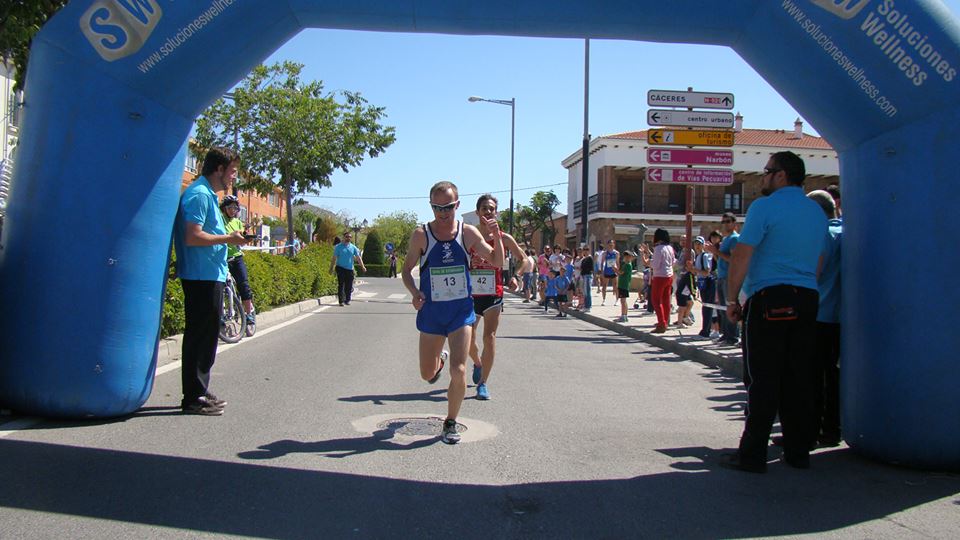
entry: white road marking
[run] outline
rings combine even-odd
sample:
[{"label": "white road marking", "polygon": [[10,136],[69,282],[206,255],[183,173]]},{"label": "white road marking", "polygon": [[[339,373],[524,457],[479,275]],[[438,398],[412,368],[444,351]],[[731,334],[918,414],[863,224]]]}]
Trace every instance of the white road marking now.
[{"label": "white road marking", "polygon": [[408,297],[408,295],[403,293],[397,293],[393,294],[389,294],[388,299],[404,299]]}]

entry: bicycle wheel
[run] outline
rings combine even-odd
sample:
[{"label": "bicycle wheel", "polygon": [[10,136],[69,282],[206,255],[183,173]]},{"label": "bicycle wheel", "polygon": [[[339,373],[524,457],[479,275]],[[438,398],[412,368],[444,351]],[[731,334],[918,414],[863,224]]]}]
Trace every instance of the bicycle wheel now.
[{"label": "bicycle wheel", "polygon": [[221,319],[219,336],[221,340],[227,343],[236,343],[243,337],[246,331],[246,318],[243,308],[242,301],[234,288],[228,285],[224,290],[224,300],[221,312]]}]

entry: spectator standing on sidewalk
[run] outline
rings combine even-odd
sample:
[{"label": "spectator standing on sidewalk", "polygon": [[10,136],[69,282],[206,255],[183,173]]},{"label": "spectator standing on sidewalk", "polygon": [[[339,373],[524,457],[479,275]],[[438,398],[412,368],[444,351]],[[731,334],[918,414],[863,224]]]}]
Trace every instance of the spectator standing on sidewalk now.
[{"label": "spectator standing on sidewalk", "polygon": [[549,279],[551,279],[550,272],[550,257],[552,254],[552,249],[550,245],[545,245],[542,252],[537,259],[538,273],[538,282],[537,286],[541,304],[545,303],[546,293],[546,286]]},{"label": "spectator standing on sidewalk", "polygon": [[819,445],[830,447],[839,445],[841,438],[839,399],[840,395],[839,386],[840,336],[841,256],[842,221],[838,215],[834,200],[829,192],[817,190],[806,195],[819,204],[828,218],[828,235],[822,257],[823,261],[818,279],[819,305],[817,314],[816,333],[816,355],[818,372],[817,391],[817,401],[818,425],[816,431]]},{"label": "spectator standing on sidewalk", "polygon": [[582,301],[581,306],[583,312],[590,312],[592,307],[592,283],[595,266],[594,260],[587,246],[582,249],[582,258],[580,262],[581,286]]},{"label": "spectator standing on sidewalk", "polygon": [[[717,259],[717,296],[719,305],[726,305],[729,301],[737,299],[727,297],[728,271],[732,252],[739,240],[739,235],[737,231],[737,218],[732,212],[723,213],[721,221],[721,232],[725,235],[718,248],[712,245],[704,247]],[[739,341],[739,323],[735,322],[724,316],[720,316],[720,342],[729,345],[737,345]]]},{"label": "spectator standing on sidewalk", "polygon": [[534,250],[526,249],[524,263],[522,270],[522,276],[524,291],[524,303],[529,303],[532,295],[535,297],[535,288],[537,284],[536,258]]},{"label": "spectator standing on sidewalk", "polygon": [[696,286],[693,271],[694,254],[689,250],[681,248],[682,254],[678,263],[678,278],[676,284],[677,314],[677,320],[673,325],[679,328],[683,328],[693,326],[693,320],[691,317],[696,291]]},{"label": "spectator standing on sidewalk", "polygon": [[602,282],[601,305],[605,305],[607,287],[610,286],[615,294],[616,281],[619,274],[619,263],[620,253],[616,250],[614,240],[610,239],[607,244],[607,248],[602,254],[601,267],[602,265],[602,274],[600,278]]},{"label": "spectator standing on sidewalk", "polygon": [[228,270],[227,245],[240,246],[246,242],[241,230],[227,234],[216,192],[229,190],[235,182],[240,158],[234,150],[215,146],[209,150],[204,159],[200,177],[190,184],[181,196],[174,226],[174,244],[176,255],[177,274],[181,280],[184,297],[185,325],[182,346],[182,397],[181,408],[184,413],[214,416],[222,415],[227,403],[209,392],[210,374],[216,355],[224,290]]},{"label": "spectator standing on sidewalk", "polygon": [[[703,305],[701,310],[702,326],[699,336],[710,339],[714,320],[715,310],[706,304],[716,303],[716,263],[710,252],[706,250],[703,237],[697,236],[694,242],[694,246],[697,253],[694,264],[694,272],[697,278],[701,301]],[[715,246],[719,244],[721,237],[719,231],[710,232],[709,239],[710,244]]]},{"label": "spectator standing on sidewalk", "polygon": [[336,245],[334,249],[330,264],[329,272],[333,273],[335,267],[338,284],[338,301],[340,306],[348,305],[350,304],[355,274],[354,263],[358,262],[365,273],[366,269],[361,257],[361,252],[352,242],[352,233],[347,230],[344,234],[342,242]]},{"label": "spectator standing on sidewalk", "polygon": [[629,289],[633,275],[633,262],[636,257],[632,251],[626,250],[623,254],[623,260],[619,267],[619,273],[617,285],[617,294],[620,304],[620,310],[621,314],[617,321],[625,324],[628,320],[627,313],[630,293]]},{"label": "spectator standing on sidewalk", "polygon": [[841,193],[839,185],[835,184],[830,184],[824,190],[832,197],[835,207],[836,215],[836,219],[842,219]]},{"label": "spectator standing on sidewalk", "polygon": [[[767,196],[752,202],[730,264],[727,288],[727,316],[734,321],[744,319],[744,380],[747,391],[747,415],[738,450],[724,465],[748,472],[766,472],[767,448],[774,419],[779,415],[783,436],[783,462],[795,468],[810,468],[809,452],[816,438],[816,322],[818,307],[817,276],[828,230],[827,219],[819,206],[805,196],[802,187],[806,175],[804,161],[791,151],[773,153],[767,162],[761,181],[761,192]],[[747,299],[742,308],[738,299],[742,287]]]},{"label": "spectator standing on sidewalk", "polygon": [[398,259],[395,251],[391,251],[389,257],[389,278],[397,278],[397,267]]},{"label": "spectator standing on sidewalk", "polygon": [[651,298],[657,318],[657,324],[652,333],[665,333],[669,322],[672,285],[673,281],[673,267],[676,257],[670,242],[670,235],[665,229],[659,228],[654,232],[654,239],[655,245],[650,263],[652,275],[651,292]]}]

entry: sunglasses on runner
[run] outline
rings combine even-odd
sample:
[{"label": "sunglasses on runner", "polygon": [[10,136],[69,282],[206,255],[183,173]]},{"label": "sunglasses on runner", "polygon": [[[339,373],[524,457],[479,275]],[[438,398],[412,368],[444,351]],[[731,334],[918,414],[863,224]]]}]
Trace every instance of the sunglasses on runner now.
[{"label": "sunglasses on runner", "polygon": [[437,212],[448,212],[454,210],[458,204],[459,200],[452,202],[448,204],[443,205],[435,204],[431,203],[432,209]]}]

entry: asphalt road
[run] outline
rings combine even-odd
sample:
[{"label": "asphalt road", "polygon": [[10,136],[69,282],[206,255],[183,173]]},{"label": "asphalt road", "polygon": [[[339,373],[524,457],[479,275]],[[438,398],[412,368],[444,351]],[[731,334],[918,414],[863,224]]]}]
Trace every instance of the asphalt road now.
[{"label": "asphalt road", "polygon": [[778,462],[773,448],[767,475],[751,475],[717,467],[718,452],[735,445],[741,429],[744,393],[739,382],[716,371],[572,318],[559,320],[511,297],[502,318],[496,367],[489,383],[492,401],[477,401],[471,384],[461,415],[465,441],[453,447],[438,442],[438,419],[445,415],[446,375],[433,387],[419,380],[413,310],[399,280],[370,279],[349,307],[325,306],[290,323],[262,329],[256,337],[220,351],[211,389],[230,403],[223,417],[184,416],[179,413],[180,370],[168,368],[157,377],[153,395],[141,411],[125,419],[85,422],[41,422],[23,429],[0,431],[0,538],[178,538],[238,536],[276,538],[527,538],[736,538],[786,535],[834,538],[957,538],[960,530],[960,476],[890,467],[860,457],[845,447],[817,451],[811,471],[798,471]]}]

